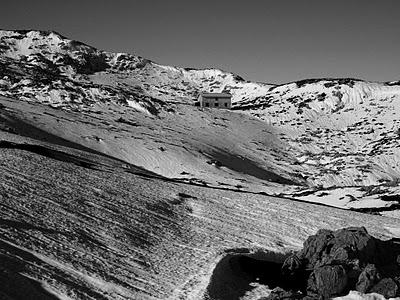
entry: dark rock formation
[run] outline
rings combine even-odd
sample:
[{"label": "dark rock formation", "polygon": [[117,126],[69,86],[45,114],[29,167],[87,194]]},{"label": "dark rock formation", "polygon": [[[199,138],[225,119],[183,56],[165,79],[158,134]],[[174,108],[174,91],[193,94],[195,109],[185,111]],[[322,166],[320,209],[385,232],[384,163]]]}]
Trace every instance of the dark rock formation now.
[{"label": "dark rock formation", "polygon": [[345,269],[342,265],[326,265],[315,269],[309,278],[307,290],[309,294],[323,296],[323,298],[327,298],[332,296],[339,295],[345,290],[348,282],[348,276]]},{"label": "dark rock formation", "polygon": [[370,236],[364,227],[351,227],[335,231],[325,230],[319,230],[316,235],[309,237],[305,242],[302,250],[286,259],[282,266],[281,271],[286,288],[276,288],[267,299],[326,299],[347,294],[351,290],[356,290],[363,293],[375,292],[388,297],[400,296],[399,286],[400,282],[400,269],[398,261],[400,252],[400,244],[393,240],[383,241]]},{"label": "dark rock formation", "polygon": [[387,298],[398,296],[398,286],[396,282],[391,278],[385,278],[380,281],[376,285],[372,287],[371,292],[375,292],[376,293],[381,294]]},{"label": "dark rock formation", "polygon": [[376,269],[375,265],[369,263],[361,273],[358,279],[358,281],[356,285],[356,290],[360,292],[365,293],[369,290],[379,281],[380,277],[380,276],[377,269]]}]

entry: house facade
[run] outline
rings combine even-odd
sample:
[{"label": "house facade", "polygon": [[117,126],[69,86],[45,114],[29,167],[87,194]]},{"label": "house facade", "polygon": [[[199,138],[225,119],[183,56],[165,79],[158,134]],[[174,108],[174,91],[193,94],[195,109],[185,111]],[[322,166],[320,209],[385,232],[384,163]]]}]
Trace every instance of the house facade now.
[{"label": "house facade", "polygon": [[221,109],[231,109],[231,101],[232,95],[228,93],[201,93],[198,98],[198,102],[200,107],[218,108]]}]

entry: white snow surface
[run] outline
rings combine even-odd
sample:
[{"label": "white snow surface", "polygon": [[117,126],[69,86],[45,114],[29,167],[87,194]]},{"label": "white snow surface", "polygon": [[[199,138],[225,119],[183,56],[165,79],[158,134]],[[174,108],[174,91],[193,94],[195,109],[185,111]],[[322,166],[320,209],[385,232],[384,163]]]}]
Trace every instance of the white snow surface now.
[{"label": "white snow surface", "polygon": [[[340,297],[336,297],[332,299],[337,300],[385,300],[387,299],[383,296],[379,294],[375,293],[371,293],[365,294],[355,291],[350,291],[348,295]],[[395,297],[397,298],[390,298],[387,300],[396,300],[400,299],[399,297]]]},{"label": "white snow surface", "polygon": [[[389,239],[399,234],[392,229],[400,227],[399,219],[371,215],[262,195],[186,184],[150,176],[141,176],[139,171],[127,167],[124,162],[67,147],[68,143],[63,146],[49,143],[56,140],[55,136],[47,136],[47,143],[0,131],[2,146],[6,142],[18,145],[35,145],[43,147],[53,156],[10,147],[0,149],[0,193],[3,197],[1,204],[0,217],[4,223],[0,228],[0,257],[10,263],[22,265],[24,274],[50,291],[56,291],[61,299],[85,299],[89,297],[109,299],[204,299],[211,293],[207,288],[211,281],[223,280],[214,271],[216,265],[231,251],[280,256],[299,250],[307,237],[322,228],[335,229],[351,226],[365,226],[369,232],[377,238]],[[244,299],[256,299],[267,294],[267,288],[253,283],[253,289],[244,294]],[[76,160],[84,160],[87,164],[75,164]],[[33,133],[35,129],[24,126]]]}]

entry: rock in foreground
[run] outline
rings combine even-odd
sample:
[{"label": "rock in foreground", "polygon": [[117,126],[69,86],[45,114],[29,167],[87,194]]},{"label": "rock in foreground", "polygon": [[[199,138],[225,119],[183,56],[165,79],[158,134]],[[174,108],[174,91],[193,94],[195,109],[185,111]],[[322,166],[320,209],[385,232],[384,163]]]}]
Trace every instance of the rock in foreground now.
[{"label": "rock in foreground", "polygon": [[274,289],[267,299],[327,299],[332,297],[345,295],[353,290],[363,293],[378,293],[387,298],[400,296],[399,286],[400,282],[400,244],[396,240],[382,241],[368,234],[364,227],[351,227],[335,231],[327,230],[319,230],[316,235],[310,236],[305,242],[302,250],[286,259],[281,269],[282,274],[282,285],[286,289],[278,288]]}]

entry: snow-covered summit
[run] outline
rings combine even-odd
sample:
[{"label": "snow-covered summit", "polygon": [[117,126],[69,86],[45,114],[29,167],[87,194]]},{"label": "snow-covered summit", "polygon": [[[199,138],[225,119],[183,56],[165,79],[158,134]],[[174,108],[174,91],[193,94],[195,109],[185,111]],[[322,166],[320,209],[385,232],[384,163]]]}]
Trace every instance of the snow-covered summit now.
[{"label": "snow-covered summit", "polygon": [[[110,99],[123,103],[134,102],[151,111],[157,110],[160,106],[160,101],[164,103],[173,102],[181,102],[192,103],[198,94],[203,91],[217,92],[228,91],[233,94],[233,101],[248,99],[252,96],[262,96],[272,85],[247,82],[237,75],[217,69],[205,69],[201,70],[167,66],[161,65],[139,56],[123,53],[112,53],[100,50],[77,41],[69,39],[55,32],[21,30],[23,31],[0,31],[0,64],[3,70],[3,76],[0,88],[12,86],[12,90],[3,88],[3,95],[21,97],[32,97],[42,102],[50,102],[54,104],[77,106]],[[87,93],[82,93],[81,89],[86,89],[89,84],[92,90]],[[21,84],[21,80],[30,80],[29,84]],[[51,78],[51,83],[45,80]]]}]

